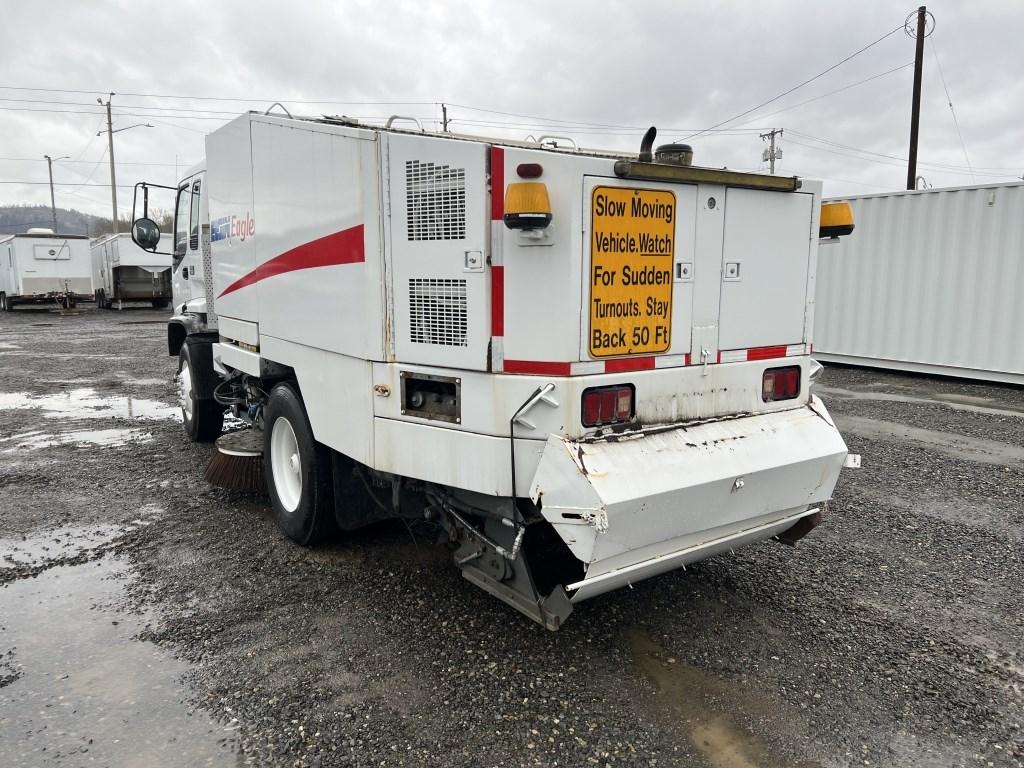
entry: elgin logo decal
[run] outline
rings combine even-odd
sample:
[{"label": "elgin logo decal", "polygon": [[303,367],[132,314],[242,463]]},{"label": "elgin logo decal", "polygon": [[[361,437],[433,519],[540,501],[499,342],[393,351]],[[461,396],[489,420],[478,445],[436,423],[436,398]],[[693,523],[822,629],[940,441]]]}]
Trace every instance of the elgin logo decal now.
[{"label": "elgin logo decal", "polygon": [[255,220],[247,211],[244,217],[226,216],[211,221],[211,242],[235,238],[243,242],[255,235]]},{"label": "elgin logo decal", "polygon": [[593,358],[638,354],[664,353],[670,348],[676,203],[675,194],[669,191],[614,187],[598,187],[593,190],[590,277],[590,318],[589,351]]}]

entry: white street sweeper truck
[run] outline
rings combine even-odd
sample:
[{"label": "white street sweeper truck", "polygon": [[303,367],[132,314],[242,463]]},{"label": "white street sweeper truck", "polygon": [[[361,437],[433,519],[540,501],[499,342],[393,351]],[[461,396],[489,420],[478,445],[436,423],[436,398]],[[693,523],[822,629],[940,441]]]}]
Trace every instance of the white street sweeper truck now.
[{"label": "white street sweeper truck", "polygon": [[[332,119],[249,113],[206,137],[206,160],[178,186],[174,234],[174,314],[168,327],[169,354],[178,356],[185,431],[194,440],[218,439],[227,409],[252,425],[217,440],[223,454],[258,458],[278,525],[300,545],[391,516],[433,520],[444,530],[464,577],[553,630],[583,600],[736,547],[774,537],[792,543],[818,524],[849,453],[824,405],[810,393],[814,277],[819,238],[849,232],[848,209],[821,213],[820,183],[692,166],[687,145],[653,146],[653,128],[635,157],[583,151],[542,141],[521,143],[425,132]],[[146,213],[151,184],[135,192],[143,210],[132,228],[137,244],[153,251],[161,233]]]}]

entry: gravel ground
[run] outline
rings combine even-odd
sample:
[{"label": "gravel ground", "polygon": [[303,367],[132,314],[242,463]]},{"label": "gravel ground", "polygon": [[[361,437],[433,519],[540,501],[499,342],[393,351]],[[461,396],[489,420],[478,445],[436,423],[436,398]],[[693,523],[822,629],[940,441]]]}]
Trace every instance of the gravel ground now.
[{"label": "gravel ground", "polygon": [[[768,542],[584,603],[558,634],[539,628],[463,580],[427,531],[383,524],[318,550],[298,549],[276,532],[264,499],[210,489],[201,478],[212,448],[188,444],[173,413],[175,361],[166,356],[163,312],[96,312],[87,307],[78,317],[28,310],[0,316],[0,761],[5,765],[80,765],[86,748],[93,765],[131,765],[113,743],[173,742],[167,751],[152,745],[146,765],[387,766],[1017,766],[1024,765],[1024,502],[1024,390],[830,366],[822,379],[822,394],[865,468],[844,473],[825,524],[792,549]],[[67,633],[82,648],[97,617],[120,634],[95,634],[93,651],[107,654],[111,677],[73,685],[81,667],[57,653],[32,655],[39,634]],[[65,610],[56,624],[4,620],[47,599],[48,589],[96,610]],[[106,707],[122,706],[117,729],[99,716],[93,689],[107,690]],[[127,690],[115,667],[131,668],[140,647],[149,654]],[[84,697],[73,722],[61,697]],[[83,578],[81,568],[100,568],[105,578]]]}]

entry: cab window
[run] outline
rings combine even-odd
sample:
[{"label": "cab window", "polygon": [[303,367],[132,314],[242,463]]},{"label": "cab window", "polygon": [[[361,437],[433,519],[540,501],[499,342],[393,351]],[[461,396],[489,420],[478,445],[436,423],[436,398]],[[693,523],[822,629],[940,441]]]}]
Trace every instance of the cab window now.
[{"label": "cab window", "polygon": [[175,218],[174,255],[177,259],[184,257],[187,248],[189,228],[189,217],[192,194],[189,185],[179,189],[176,207]]},{"label": "cab window", "polygon": [[191,209],[189,246],[191,250],[199,250],[199,230],[200,198],[201,184],[200,180],[196,180],[192,187],[192,202]]}]

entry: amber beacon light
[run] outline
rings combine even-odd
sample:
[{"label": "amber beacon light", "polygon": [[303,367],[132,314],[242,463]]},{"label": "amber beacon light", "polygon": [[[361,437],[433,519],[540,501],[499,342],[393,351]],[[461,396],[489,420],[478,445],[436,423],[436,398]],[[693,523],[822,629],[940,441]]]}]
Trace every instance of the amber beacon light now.
[{"label": "amber beacon light", "polygon": [[835,238],[851,234],[854,229],[854,221],[852,207],[849,202],[830,202],[822,204],[821,208],[819,238]]},{"label": "amber beacon light", "polygon": [[503,221],[506,227],[515,230],[537,230],[546,228],[552,220],[551,207],[547,188],[543,182],[515,182],[508,185],[506,191]]}]

